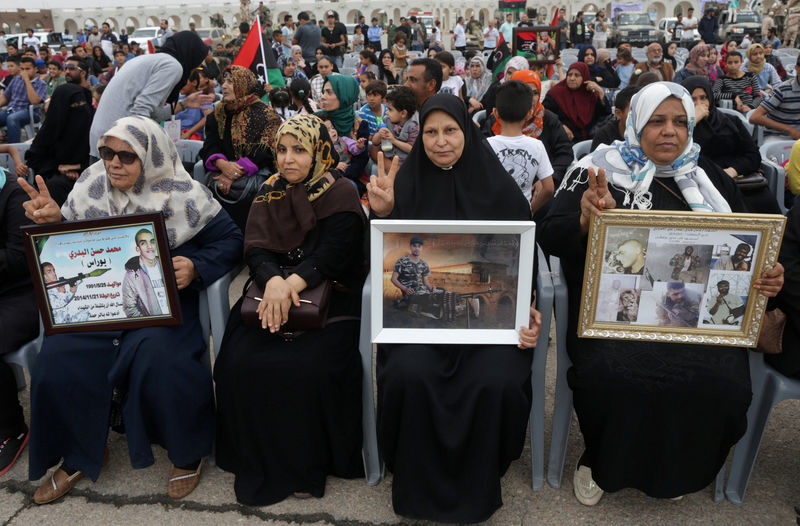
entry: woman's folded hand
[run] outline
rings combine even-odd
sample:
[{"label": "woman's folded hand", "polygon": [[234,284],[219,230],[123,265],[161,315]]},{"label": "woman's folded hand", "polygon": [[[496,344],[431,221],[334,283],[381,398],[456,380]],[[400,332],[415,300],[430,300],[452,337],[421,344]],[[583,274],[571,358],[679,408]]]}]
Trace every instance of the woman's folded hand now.
[{"label": "woman's folded hand", "polygon": [[280,276],[275,276],[267,282],[262,300],[259,305],[257,311],[262,324],[263,329],[268,329],[273,333],[278,331],[282,325],[288,321],[289,311],[292,305],[299,307],[300,303],[298,294],[285,279]]},{"label": "woman's folded hand", "polygon": [[533,348],[536,346],[540,333],[542,321],[542,315],[533,305],[530,307],[529,326],[527,327],[520,327],[519,334],[520,338],[520,342],[518,346],[521,349],[528,349]]}]

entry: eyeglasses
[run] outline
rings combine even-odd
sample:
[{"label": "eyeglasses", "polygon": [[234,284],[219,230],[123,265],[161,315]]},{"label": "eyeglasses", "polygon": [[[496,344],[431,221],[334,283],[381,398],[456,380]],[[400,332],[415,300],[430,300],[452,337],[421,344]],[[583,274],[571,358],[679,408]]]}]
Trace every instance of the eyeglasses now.
[{"label": "eyeglasses", "polygon": [[122,163],[128,165],[132,164],[139,158],[135,153],[127,151],[117,151],[105,146],[101,146],[98,150],[100,157],[105,161],[112,161],[116,155]]},{"label": "eyeglasses", "polygon": [[67,70],[76,70],[85,71],[84,69],[72,63],[68,63],[64,65],[64,69]]}]

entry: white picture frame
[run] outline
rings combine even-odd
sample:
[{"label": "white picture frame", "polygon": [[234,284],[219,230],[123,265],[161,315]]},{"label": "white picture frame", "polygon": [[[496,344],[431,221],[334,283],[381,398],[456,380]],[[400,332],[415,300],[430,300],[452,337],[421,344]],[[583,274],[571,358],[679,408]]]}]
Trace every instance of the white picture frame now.
[{"label": "white picture frame", "polygon": [[[518,327],[528,326],[531,295],[534,280],[535,222],[529,221],[372,220],[370,225],[371,301],[371,343],[444,344],[519,344]],[[405,241],[405,255],[409,252],[410,240],[414,235],[428,239],[425,255],[432,257],[428,281],[434,288],[429,297],[419,293],[416,298],[425,298],[432,312],[424,312],[425,307],[408,305],[409,316],[402,318],[402,303],[413,301],[391,282],[396,256],[403,253],[401,244]]]}]

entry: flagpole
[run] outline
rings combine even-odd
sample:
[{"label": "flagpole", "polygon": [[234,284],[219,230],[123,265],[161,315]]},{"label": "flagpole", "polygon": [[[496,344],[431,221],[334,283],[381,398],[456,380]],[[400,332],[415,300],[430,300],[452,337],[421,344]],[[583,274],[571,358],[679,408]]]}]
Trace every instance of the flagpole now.
[{"label": "flagpole", "polygon": [[264,76],[264,80],[263,84],[269,84],[266,59],[264,52],[263,45],[262,30],[259,17],[257,14],[256,19],[256,25],[258,29],[259,43],[259,47],[262,58],[263,72]]}]

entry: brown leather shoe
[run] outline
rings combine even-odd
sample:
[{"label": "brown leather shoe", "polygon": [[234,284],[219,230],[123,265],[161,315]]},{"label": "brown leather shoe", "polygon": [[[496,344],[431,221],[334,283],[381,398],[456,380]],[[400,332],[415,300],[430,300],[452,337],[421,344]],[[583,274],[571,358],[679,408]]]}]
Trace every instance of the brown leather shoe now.
[{"label": "brown leather shoe", "polygon": [[77,471],[70,476],[64,470],[59,468],[38,488],[34,495],[33,499],[36,504],[45,504],[56,500],[68,493],[77,483],[84,476],[82,472]]},{"label": "brown leather shoe", "polygon": [[196,470],[186,470],[173,466],[168,482],[168,489],[167,493],[170,498],[177,499],[181,499],[187,496],[196,488],[199,483],[201,470],[203,462],[202,459]]}]

